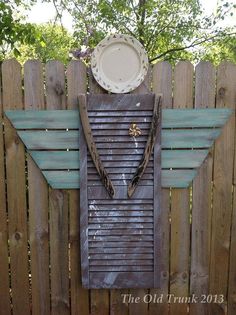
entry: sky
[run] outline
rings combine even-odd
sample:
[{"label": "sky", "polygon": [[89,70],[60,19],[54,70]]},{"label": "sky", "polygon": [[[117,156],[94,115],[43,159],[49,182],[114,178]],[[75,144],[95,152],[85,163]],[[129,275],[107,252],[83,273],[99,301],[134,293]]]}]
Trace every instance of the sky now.
[{"label": "sky", "polygon": [[[44,3],[43,4],[41,0],[38,0],[36,5],[34,5],[30,12],[28,14],[28,22],[37,23],[44,23],[49,22],[49,21],[54,19],[56,14],[55,7],[54,9],[53,3]],[[217,0],[200,0],[202,4],[206,14],[210,14],[215,11],[214,10],[217,4]],[[71,16],[67,13],[64,13],[62,19],[63,24],[68,30],[72,32],[73,31],[72,20]],[[231,22],[230,20],[223,22],[226,24],[233,24],[233,17]]]}]

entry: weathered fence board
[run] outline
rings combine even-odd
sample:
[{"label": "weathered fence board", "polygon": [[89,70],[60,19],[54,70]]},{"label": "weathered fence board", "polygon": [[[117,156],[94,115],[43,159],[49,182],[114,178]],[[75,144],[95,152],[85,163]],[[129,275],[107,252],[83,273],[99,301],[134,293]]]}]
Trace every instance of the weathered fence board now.
[{"label": "weathered fence board", "polygon": [[[139,304],[133,303],[132,302],[129,306],[129,315],[146,315],[148,312],[148,305],[144,303]],[[151,69],[149,68],[148,74],[145,79],[145,80],[137,89],[132,92],[135,94],[145,94],[150,93],[150,86],[151,82],[150,78],[152,75]],[[140,298],[140,299],[142,302],[144,297],[148,292],[148,290],[144,290],[140,289],[136,291],[130,290],[130,293]],[[130,172],[135,172],[135,170]],[[162,143],[162,138],[161,141]]]},{"label": "weathered fence board", "polygon": [[[201,166],[193,183],[193,190],[162,188],[162,206],[158,223],[162,237],[160,262],[161,268],[161,288],[148,290],[86,290],[81,287],[79,223],[79,153],[78,94],[86,93],[87,83],[86,67],[79,61],[70,61],[66,71],[61,63],[53,61],[44,66],[38,61],[28,61],[24,68],[24,91],[22,85],[21,67],[15,60],[9,60],[2,63],[2,97],[1,110],[8,111],[7,115],[31,144],[33,128],[39,137],[39,144],[25,156],[25,149],[7,118],[0,127],[0,272],[0,315],[47,314],[97,315],[158,314],[168,315],[223,314],[234,315],[236,307],[235,254],[236,233],[235,228],[235,159],[235,128],[233,115],[218,140],[215,147],[206,158],[207,152],[230,114],[229,109],[235,109],[236,77],[235,65],[225,62],[218,68],[217,83],[217,96],[215,92],[215,69],[209,62],[201,62],[196,68],[195,83],[193,79],[193,69],[189,63],[182,62],[176,66],[174,81],[172,83],[172,66],[166,62],[161,62],[154,66],[152,79],[150,74],[147,80],[136,92],[147,93],[150,81],[154,92],[163,94],[163,142],[165,146],[162,151],[162,187],[189,185],[195,175],[195,168]],[[149,263],[154,253],[148,245],[153,224],[149,219],[149,198],[139,218],[134,217],[137,202],[124,204],[122,198],[115,218],[105,198],[96,212],[89,203],[92,223],[89,238],[93,237],[94,229],[102,226],[97,242],[91,242],[91,253],[94,263],[91,267],[102,272],[109,267],[105,264],[98,266],[102,258],[117,254],[122,261],[128,257],[137,259],[144,255],[147,265],[110,266],[110,271],[124,272],[128,269],[148,275],[151,271]],[[151,116],[143,108],[135,115],[127,108],[125,117],[121,116],[122,102],[113,113],[114,120],[119,124],[119,135],[123,137],[133,119],[143,124],[142,135],[138,140],[137,156],[127,149],[125,161],[119,154],[120,148],[127,142],[108,144],[114,137],[113,123],[104,120],[105,112],[97,112],[89,117],[94,125],[93,132],[98,139],[99,151],[108,129],[110,135],[102,157],[117,187],[121,187],[120,173],[132,165],[136,167],[142,155],[142,148],[148,133]],[[224,295],[224,302],[216,304],[167,303],[167,293],[174,293],[178,296],[197,295],[212,293]],[[163,295],[163,303],[122,303],[124,293],[131,293],[142,300],[147,293]],[[122,217],[129,209],[132,213],[127,233],[124,237],[121,232],[123,225]],[[62,144],[55,142],[55,135],[62,132],[75,134],[73,143],[69,143],[67,134]],[[97,173],[91,172],[89,178],[93,192],[100,193]],[[101,94],[105,91],[95,83],[90,74],[90,92]],[[112,229],[116,232],[109,241],[110,248],[104,247],[108,229]],[[124,248],[127,235],[133,237],[133,246],[141,246],[137,252],[137,247]],[[32,160],[30,154],[42,170],[50,184],[59,190],[49,189],[41,172]],[[148,185],[153,176],[148,168],[141,185]],[[109,154],[113,155],[114,161],[124,161],[122,167],[114,169]],[[136,242],[138,228],[144,241]],[[122,180],[129,181],[132,174],[125,173]],[[191,109],[193,99],[197,114],[192,115]],[[209,129],[208,135],[203,137],[204,129]],[[174,100],[174,112],[169,111]],[[119,238],[120,252],[116,247]],[[214,111],[215,99],[218,111]],[[193,98],[193,86],[195,87],[195,98]],[[25,107],[27,112],[18,112]],[[120,191],[120,196],[124,196],[125,191]],[[58,109],[64,109],[63,116]]]},{"label": "weathered fence board", "polygon": [[[110,293],[109,290],[103,289],[98,290],[94,289],[93,289],[91,290],[90,291],[90,311],[91,315],[109,315],[110,301],[110,296],[109,298]],[[90,68],[89,71],[89,83],[88,81],[89,87],[89,92],[93,94],[104,94],[105,92],[96,82],[93,77]]]},{"label": "weathered fence board", "polygon": [[[172,189],[171,194],[171,261],[170,270],[171,274],[170,285],[170,293],[180,297],[188,296],[189,292],[188,284],[189,280],[189,261],[190,239],[190,201],[189,188],[184,189]],[[174,76],[174,99],[173,108],[191,108],[193,105],[193,67],[191,63],[187,62],[179,62],[176,66]],[[170,315],[181,315],[187,313],[187,303],[181,303],[173,304],[170,304]]]},{"label": "weathered fence board", "polygon": [[[81,272],[80,267],[81,263],[80,252],[80,241],[79,234],[80,236],[79,219],[79,212],[80,210],[78,206],[80,203],[79,190],[70,191],[69,192],[69,223],[70,257],[70,276],[71,280],[70,284],[71,294],[71,315],[77,315],[81,314],[88,315],[89,313],[89,291],[83,288],[81,282]],[[86,72],[86,67],[82,62],[78,61],[71,61],[67,68],[67,79],[68,91],[67,106],[68,110],[77,109],[78,113],[78,94],[86,92],[86,83],[87,79]],[[75,115],[78,124],[79,117]],[[76,153],[79,158],[78,151]],[[79,177],[76,181],[79,182]]]},{"label": "weathered fence board", "polygon": [[[68,239],[68,224],[69,202],[68,193],[65,191],[55,190],[49,189],[49,205],[50,227],[50,252],[51,274],[51,311],[52,315],[65,315],[70,314],[69,287],[69,272]],[[66,109],[65,96],[65,74],[64,65],[57,61],[49,61],[46,65],[45,69],[46,71],[46,92],[47,90],[46,105],[47,109]]]},{"label": "weathered fence board", "polygon": [[[236,244],[236,191],[235,187],[236,179],[236,156],[234,152],[234,164],[233,185],[233,207],[232,218],[231,233],[230,254],[229,268],[228,299],[228,315],[232,315],[236,313],[236,267],[235,269],[236,263],[236,250],[235,252]],[[234,81],[234,96],[233,96],[236,100],[236,84]],[[231,65],[234,69],[234,73],[236,72],[236,68],[235,65]]]},{"label": "weathered fence board", "polygon": [[[230,315],[234,315],[236,312],[236,272],[235,268],[236,262],[236,255],[235,251],[236,245],[236,208],[235,203],[236,199],[235,182],[235,175],[234,177],[234,182],[233,203],[233,207],[232,224],[231,233],[230,256],[229,277],[228,298],[228,314]],[[235,160],[234,162],[234,168],[235,166]]]},{"label": "weathered fence board", "polygon": [[[50,314],[50,299],[49,276],[49,245],[48,240],[49,236],[48,232],[48,186],[42,174],[34,162],[29,154],[27,154],[28,178],[29,211],[29,230],[31,265],[32,297],[32,314]],[[24,96],[25,108],[33,110],[45,108],[44,100],[43,79],[43,69],[42,64],[38,61],[27,61],[24,67]]]},{"label": "weathered fence board", "polygon": [[[211,209],[212,187],[212,156],[213,152],[211,149],[210,153],[199,170],[198,174],[193,183],[192,230],[191,266],[190,293],[199,297],[203,294],[207,294],[209,290],[209,274],[210,252],[211,224],[211,217],[212,213]],[[215,70],[212,64],[208,62],[200,62],[196,67],[195,98],[195,108],[202,108],[206,106],[214,108],[215,104]],[[200,314],[207,315],[208,313],[208,305],[200,302],[190,304],[190,315],[196,315]],[[208,241],[203,242],[203,238]]]},{"label": "weathered fence board", "polygon": [[3,133],[3,112],[2,93],[1,78],[0,81],[0,258],[1,256],[0,263],[0,273],[1,277],[0,286],[0,315],[11,315],[10,288],[10,284],[8,260],[8,242],[7,219],[7,212],[5,178],[4,144]]},{"label": "weathered fence board", "polygon": [[[4,122],[6,157],[6,169],[7,191],[8,213],[8,226],[10,253],[11,281],[13,312],[16,315],[30,314],[29,278],[28,253],[27,213],[26,196],[25,158],[25,150],[13,127],[10,124],[6,119]],[[3,109],[23,109],[22,94],[22,83],[21,66],[17,61],[13,60],[3,61],[2,68],[3,102]]]},{"label": "weathered fence board", "polygon": [[[214,294],[222,294],[224,297],[224,303],[212,304],[211,309],[216,315],[225,313],[227,308],[226,298],[227,298],[228,276],[230,240],[232,213],[232,191],[233,169],[233,163],[235,136],[235,115],[231,116],[229,123],[225,126],[220,138],[216,141],[215,148],[213,178],[214,183],[213,187],[212,238],[211,254],[210,277],[210,292]],[[218,67],[217,78],[217,86],[216,107],[224,107],[235,108],[235,90],[236,74],[235,65],[225,62]]]},{"label": "weathered fence board", "polygon": [[[150,294],[161,296],[163,293],[163,303],[151,303],[149,306],[149,311],[151,315],[157,314],[161,314],[166,315],[169,313],[169,307],[167,301],[167,296],[169,292],[169,238],[170,226],[169,222],[170,200],[170,189],[162,189],[161,194],[161,204],[159,220],[159,226],[161,238],[160,250],[161,254],[159,258],[160,270],[160,287],[155,290],[150,290]],[[153,68],[153,91],[156,93],[162,93],[162,123],[164,124],[163,120],[165,115],[164,112],[166,108],[172,108],[172,72],[171,65],[167,62],[161,62],[156,64]],[[163,161],[168,159],[167,156],[171,156],[171,151],[162,151],[162,167],[164,167]],[[162,172],[162,182],[163,180],[163,174]]]}]

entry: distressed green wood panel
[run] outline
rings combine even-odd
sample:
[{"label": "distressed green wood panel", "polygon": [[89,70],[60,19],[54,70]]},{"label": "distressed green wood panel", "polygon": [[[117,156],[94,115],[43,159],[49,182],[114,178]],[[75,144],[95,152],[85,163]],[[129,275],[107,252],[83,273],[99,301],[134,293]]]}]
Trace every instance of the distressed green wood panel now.
[{"label": "distressed green wood panel", "polygon": [[40,150],[40,149],[44,150],[67,149],[79,149],[79,132],[78,130],[76,131],[18,131],[18,133],[21,139],[24,143],[26,145],[27,149],[34,150]]},{"label": "distressed green wood panel", "polygon": [[[28,149],[33,150],[40,150],[69,149],[79,149],[79,131],[17,131],[20,137]],[[208,148],[212,145],[214,140],[218,137],[220,133],[220,129],[195,129],[181,130],[175,129],[177,130],[163,130],[162,135],[162,148]],[[118,142],[114,142],[107,141],[107,148],[121,148],[123,144]],[[100,148],[99,143],[96,147]],[[106,144],[103,144],[104,149]]]},{"label": "distressed green wood panel", "polygon": [[79,171],[74,170],[72,171],[43,171],[43,175],[44,175],[48,183],[52,188],[57,189],[79,189]]},{"label": "distressed green wood panel", "polygon": [[162,159],[161,161],[162,165],[162,169],[169,168],[195,168],[199,167],[207,156],[209,150],[201,150],[197,149],[199,150],[162,150]]},{"label": "distressed green wood panel", "polygon": [[196,176],[197,172],[196,170],[162,170],[162,187],[164,188],[171,187],[180,188],[184,188],[188,187],[191,183],[194,177]]},{"label": "distressed green wood panel", "polygon": [[208,148],[212,145],[214,141],[220,134],[221,130],[219,129],[191,129],[183,130],[179,129],[173,130],[165,130],[165,128],[162,132],[162,148],[197,148]]},{"label": "distressed green wood panel", "polygon": [[162,128],[189,128],[194,127],[192,128],[198,127],[205,128],[212,127],[219,127],[223,126],[233,111],[225,108],[217,109],[207,108],[209,109],[167,109],[163,110],[163,124]]},{"label": "distressed green wood panel", "polygon": [[[25,111],[15,110],[17,111],[6,111],[5,114],[9,118],[16,129],[79,129],[79,112],[76,110],[59,110]],[[232,109],[221,108],[219,109],[162,109],[163,121],[162,128],[181,128],[202,127],[200,128],[209,127],[222,127],[232,113]],[[116,115],[120,115],[118,111]]]},{"label": "distressed green wood panel", "polygon": [[[79,171],[72,170],[74,171],[43,171],[43,174],[51,187],[55,189],[79,189]],[[172,187],[181,188],[188,187],[191,182],[196,174],[196,170],[162,170],[162,187]]]},{"label": "distressed green wood panel", "polygon": [[65,128],[74,129],[79,129],[79,110],[47,110],[31,111],[33,110],[23,111],[18,110],[16,111],[5,111],[6,116],[10,119],[13,125],[17,129],[67,129]]},{"label": "distressed green wood panel", "polygon": [[[43,173],[52,188],[63,189],[78,189],[79,181],[79,112],[76,110],[43,110],[41,111],[7,111],[6,114],[16,129],[19,129],[18,134],[30,152],[33,158],[39,167],[44,170]],[[162,187],[188,187],[197,172],[191,169],[199,167],[207,155],[208,150],[203,150],[202,148],[208,149],[219,135],[221,130],[214,127],[220,127],[224,125],[232,112],[232,110],[226,109],[201,109],[195,110],[183,109],[163,109],[162,154]],[[103,145],[114,148],[121,148],[123,144],[118,142],[108,142]],[[77,151],[50,151],[53,150],[67,150],[65,149],[75,150]],[[49,151],[32,151],[34,150],[51,150]],[[193,127],[197,129],[182,129]],[[68,169],[75,171],[61,171]],[[173,130],[166,128],[178,128]],[[127,116],[131,117],[129,111]],[[171,168],[176,170],[165,170]],[[115,115],[119,116],[119,111]],[[187,149],[196,149],[194,150],[185,150]]]},{"label": "distressed green wood panel", "polygon": [[30,153],[32,157],[40,169],[47,170],[58,170],[79,169],[80,164],[79,157],[79,151],[77,150],[75,151],[30,151]]},{"label": "distressed green wood panel", "polygon": [[[45,170],[58,170],[79,169],[79,151],[30,151],[30,153],[36,163],[40,169]],[[196,168],[200,166],[208,154],[208,150],[162,150],[162,169],[169,168]],[[129,160],[132,160],[136,157],[131,155]],[[140,160],[142,156],[138,156],[138,159]],[[122,159],[122,156],[119,158]]]}]

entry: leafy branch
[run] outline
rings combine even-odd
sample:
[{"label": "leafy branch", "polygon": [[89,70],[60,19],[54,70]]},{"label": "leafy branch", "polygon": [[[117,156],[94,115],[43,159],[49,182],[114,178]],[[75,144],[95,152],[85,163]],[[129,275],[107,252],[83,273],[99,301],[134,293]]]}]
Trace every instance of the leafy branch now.
[{"label": "leafy branch", "polygon": [[[193,47],[199,46],[207,42],[213,41],[215,39],[220,37],[220,35],[218,34],[215,35],[207,38],[201,39],[196,39],[189,44],[182,47],[177,47],[169,49],[166,51],[149,60],[151,62],[153,62],[157,60],[162,58],[167,55],[178,51],[182,51],[191,48],[195,48]],[[236,32],[232,32],[234,33],[230,33],[224,34],[227,36],[229,36],[236,35]]]}]

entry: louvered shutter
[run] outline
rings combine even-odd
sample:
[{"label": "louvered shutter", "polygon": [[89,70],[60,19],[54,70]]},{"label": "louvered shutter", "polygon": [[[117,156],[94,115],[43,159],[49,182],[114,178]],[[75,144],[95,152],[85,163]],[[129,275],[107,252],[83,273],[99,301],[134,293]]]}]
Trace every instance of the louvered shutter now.
[{"label": "louvered shutter", "polygon": [[[158,232],[158,215],[160,207],[161,177],[161,126],[158,127],[158,135],[153,153],[145,172],[135,192],[131,198],[127,198],[127,187],[142,157],[148,136],[153,112],[154,94],[148,95],[89,95],[87,99],[87,109],[94,139],[102,161],[115,187],[115,197],[111,199],[101,182],[86,146],[83,129],[80,133],[80,188],[81,192],[80,199],[81,257],[82,279],[83,286],[89,288],[146,288],[157,287],[160,274],[158,262],[160,243],[160,236]],[[129,135],[129,128],[132,123],[136,123],[141,130],[141,136],[134,138]]]}]

